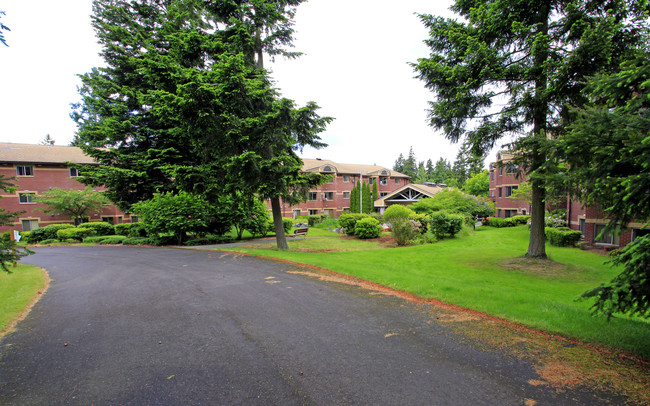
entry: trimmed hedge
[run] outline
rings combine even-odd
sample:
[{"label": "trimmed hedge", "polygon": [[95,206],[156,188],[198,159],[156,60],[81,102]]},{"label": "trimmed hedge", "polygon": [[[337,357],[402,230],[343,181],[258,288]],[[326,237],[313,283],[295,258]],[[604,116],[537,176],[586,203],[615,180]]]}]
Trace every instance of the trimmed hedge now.
[{"label": "trimmed hedge", "polygon": [[197,238],[191,239],[185,242],[184,241],[184,245],[189,246],[208,245],[217,244],[221,244],[234,242],[234,238],[228,235],[224,235],[222,236],[214,236]]},{"label": "trimmed hedge", "polygon": [[53,239],[58,239],[57,233],[59,230],[68,229],[74,228],[75,226],[71,224],[53,224],[32,230],[30,236],[30,242],[36,243],[44,240]]},{"label": "trimmed hedge", "polygon": [[545,230],[546,237],[550,244],[554,246],[563,247],[571,247],[575,246],[577,242],[581,239],[582,235],[580,231],[571,229],[567,227],[546,227]]},{"label": "trimmed hedge", "polygon": [[66,240],[71,239],[79,241],[83,241],[87,237],[95,235],[96,231],[91,228],[82,227],[78,228],[68,228],[62,229],[57,231],[57,238],[62,241]]},{"label": "trimmed hedge", "polygon": [[357,221],[355,227],[355,234],[361,239],[377,238],[381,235],[382,229],[380,225],[378,220],[375,219],[368,216]]},{"label": "trimmed hedge", "polygon": [[115,235],[115,229],[113,225],[109,223],[105,222],[89,222],[80,224],[77,228],[89,228],[95,231],[95,235],[102,236],[111,235]]},{"label": "trimmed hedge", "polygon": [[123,245],[139,245],[137,246],[144,245],[149,245],[151,244],[151,240],[149,238],[145,237],[129,237],[125,239],[122,242]]},{"label": "trimmed hedge", "polygon": [[324,214],[320,214],[316,215],[310,215],[307,217],[308,225],[311,227],[321,223],[325,218],[328,218],[328,216]]},{"label": "trimmed hedge", "polygon": [[121,235],[111,235],[109,236],[92,236],[84,238],[83,243],[109,244],[121,244],[128,237]]},{"label": "trimmed hedge", "polygon": [[430,227],[432,233],[439,239],[445,238],[447,236],[452,237],[462,230],[464,219],[463,215],[453,214],[448,214],[444,212],[436,212],[431,214]]},{"label": "trimmed hedge", "polygon": [[133,225],[133,223],[119,223],[121,224],[116,224],[114,227],[115,231],[115,235],[117,235],[128,236],[131,228]]},{"label": "trimmed hedge", "polygon": [[[340,227],[344,230],[346,234],[351,235],[355,235],[355,229],[357,222],[361,220],[366,218],[370,218],[370,216],[366,214],[360,213],[355,213],[345,212],[340,215],[338,219],[338,223]],[[380,222],[376,220],[378,224]]]}]

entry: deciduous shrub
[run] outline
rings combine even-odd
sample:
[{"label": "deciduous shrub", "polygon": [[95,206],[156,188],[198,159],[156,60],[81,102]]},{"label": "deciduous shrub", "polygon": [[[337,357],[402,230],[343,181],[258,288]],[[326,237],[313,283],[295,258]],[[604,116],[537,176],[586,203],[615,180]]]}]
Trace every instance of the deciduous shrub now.
[{"label": "deciduous shrub", "polygon": [[57,232],[60,230],[74,228],[74,225],[70,224],[52,224],[45,227],[38,228],[32,231],[30,238],[30,242],[36,243],[48,239],[58,239]]},{"label": "deciduous shrub", "polygon": [[444,212],[438,212],[431,215],[430,231],[439,239],[447,237],[452,237],[461,231],[464,219],[463,216],[455,214],[448,214]]},{"label": "deciduous shrub", "polygon": [[224,235],[220,236],[210,236],[192,239],[188,240],[189,241],[184,242],[184,245],[189,246],[208,245],[230,243],[235,241],[233,237],[229,235]]},{"label": "deciduous shrub", "polygon": [[293,220],[288,218],[283,218],[283,227],[285,234],[289,234],[293,225]]},{"label": "deciduous shrub", "polygon": [[[355,227],[357,222],[362,219],[369,218],[368,214],[344,212],[340,215],[338,221],[340,227],[344,230],[346,234],[351,235],[355,235]],[[376,222],[379,223],[379,221]]]},{"label": "deciduous shrub", "polygon": [[401,218],[395,218],[391,223],[391,227],[392,233],[398,245],[403,246],[407,244],[419,235],[422,224],[418,221],[409,219]]},{"label": "deciduous shrub", "polygon": [[95,235],[100,236],[111,235],[115,235],[115,229],[113,225],[109,223],[105,222],[89,222],[80,224],[77,228],[89,228],[95,230]]},{"label": "deciduous shrub", "polygon": [[327,215],[323,214],[319,214],[315,215],[309,215],[307,218],[308,225],[311,227],[321,223],[324,219],[328,217]]},{"label": "deciduous shrub", "polygon": [[355,227],[355,233],[359,238],[363,239],[376,238],[380,236],[382,230],[378,220],[377,220],[368,216],[357,221]]},{"label": "deciduous shrub", "polygon": [[413,210],[418,213],[426,213],[430,214],[439,211],[445,211],[450,213],[467,215],[473,217],[487,217],[493,215],[494,211],[494,204],[488,198],[478,198],[454,189],[446,189],[437,193],[431,198],[423,199],[409,206]]},{"label": "deciduous shrub", "polygon": [[137,246],[143,245],[147,245],[151,244],[151,242],[149,238],[145,237],[129,237],[125,239],[124,239],[122,243],[124,245],[139,245]]},{"label": "deciduous shrub", "polygon": [[92,228],[84,227],[79,227],[75,228],[69,228],[61,229],[57,231],[57,238],[62,241],[66,240],[71,239],[79,241],[83,241],[83,239],[90,236],[95,235],[96,231]]},{"label": "deciduous shrub", "polygon": [[122,223],[120,224],[116,224],[114,227],[115,233],[116,235],[129,236],[130,229],[131,229],[133,225],[138,223]]},{"label": "deciduous shrub", "polygon": [[395,219],[407,219],[414,218],[416,213],[408,207],[401,205],[397,204],[393,204],[384,211],[383,218],[384,221],[392,224]]},{"label": "deciduous shrub", "polygon": [[562,216],[557,214],[547,213],[545,216],[545,226],[548,227],[566,227],[566,217],[562,217]]},{"label": "deciduous shrub", "polygon": [[122,235],[111,235],[109,236],[93,236],[84,238],[83,241],[84,243],[107,244],[122,244],[127,237]]},{"label": "deciduous shrub", "polygon": [[582,235],[580,231],[571,229],[567,227],[546,227],[545,230],[546,237],[551,245],[562,247],[571,247],[575,246],[577,242],[581,239]]},{"label": "deciduous shrub", "polygon": [[39,242],[41,243],[39,244],[48,245],[46,244],[51,244],[61,242],[57,239],[47,239]]},{"label": "deciduous shrub", "polygon": [[138,223],[131,223],[131,225],[128,230],[128,237],[146,237],[148,236],[147,231],[145,224],[141,222],[136,222]]},{"label": "deciduous shrub", "polygon": [[23,241],[27,243],[31,243],[31,237],[32,231],[21,231],[20,233],[21,237],[21,241]]},{"label": "deciduous shrub", "polygon": [[527,224],[531,217],[530,215],[517,215],[510,218],[512,219],[511,221],[515,223],[517,224],[515,225],[523,225]]}]

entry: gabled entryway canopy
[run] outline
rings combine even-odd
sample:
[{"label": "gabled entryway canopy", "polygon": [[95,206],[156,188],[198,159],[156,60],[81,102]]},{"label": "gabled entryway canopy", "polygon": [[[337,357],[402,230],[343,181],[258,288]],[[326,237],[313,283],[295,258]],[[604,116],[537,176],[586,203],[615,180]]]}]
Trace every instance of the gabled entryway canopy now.
[{"label": "gabled entryway canopy", "polygon": [[379,199],[375,200],[374,206],[379,209],[382,214],[386,207],[395,204],[409,205],[420,200],[420,199],[433,197],[437,193],[444,189],[447,185],[425,184],[408,184]]}]

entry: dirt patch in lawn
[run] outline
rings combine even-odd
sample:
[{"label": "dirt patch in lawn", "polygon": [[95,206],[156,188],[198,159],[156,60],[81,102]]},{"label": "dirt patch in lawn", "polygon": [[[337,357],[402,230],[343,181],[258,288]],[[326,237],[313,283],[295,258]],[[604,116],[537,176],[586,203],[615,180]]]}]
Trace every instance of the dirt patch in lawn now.
[{"label": "dirt patch in lawn", "polygon": [[543,276],[550,276],[555,277],[566,274],[570,271],[567,266],[548,259],[537,259],[522,257],[509,259],[501,264],[504,269],[527,274],[533,274]]}]

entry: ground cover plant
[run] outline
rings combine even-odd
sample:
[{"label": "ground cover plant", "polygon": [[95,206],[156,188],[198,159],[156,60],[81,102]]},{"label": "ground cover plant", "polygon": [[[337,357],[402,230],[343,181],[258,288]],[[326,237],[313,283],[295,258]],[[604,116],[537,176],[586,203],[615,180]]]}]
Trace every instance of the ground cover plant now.
[{"label": "ground cover plant", "polygon": [[635,353],[650,359],[650,323],[643,319],[623,316],[615,317],[608,322],[605,317],[593,317],[590,310],[591,302],[575,300],[587,289],[609,280],[621,270],[604,264],[608,258],[601,255],[572,248],[547,246],[552,262],[521,258],[526,251],[529,230],[526,225],[508,228],[479,227],[477,231],[458,238],[442,240],[435,244],[391,249],[365,248],[359,245],[356,250],[335,251],[333,242],[342,237],[335,237],[293,242],[289,252],[282,252],[261,246],[257,248],[238,248],[237,251],[275,257],[317,266],[410,293],[422,298],[433,298],[486,313],[531,327]]},{"label": "ground cover plant", "polygon": [[43,291],[47,284],[47,276],[43,270],[34,266],[19,264],[16,268],[12,268],[13,273],[0,272],[0,337],[6,332],[12,321],[16,320],[28,307],[35,299],[38,295],[38,291]]}]

